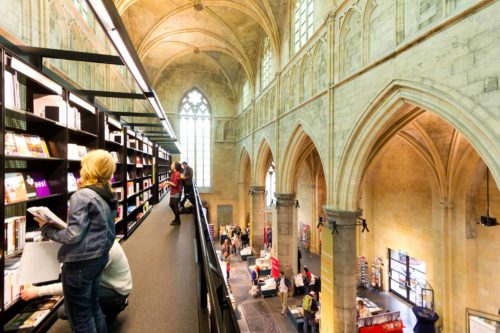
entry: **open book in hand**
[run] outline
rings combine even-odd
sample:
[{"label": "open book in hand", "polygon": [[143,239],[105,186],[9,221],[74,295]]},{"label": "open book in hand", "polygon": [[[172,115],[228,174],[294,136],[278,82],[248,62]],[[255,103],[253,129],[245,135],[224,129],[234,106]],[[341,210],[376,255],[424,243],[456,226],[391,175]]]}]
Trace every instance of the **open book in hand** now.
[{"label": "open book in hand", "polygon": [[42,206],[38,207],[31,207],[27,209],[28,212],[32,214],[32,215],[41,219],[59,229],[63,229],[67,228],[67,223],[59,218],[59,217],[52,212],[49,208]]}]

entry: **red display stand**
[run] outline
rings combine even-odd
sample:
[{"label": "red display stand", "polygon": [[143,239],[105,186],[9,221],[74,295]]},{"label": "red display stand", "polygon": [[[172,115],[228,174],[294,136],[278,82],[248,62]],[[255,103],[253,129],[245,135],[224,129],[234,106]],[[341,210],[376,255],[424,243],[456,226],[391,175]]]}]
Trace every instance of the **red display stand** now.
[{"label": "red display stand", "polygon": [[359,333],[403,333],[403,322],[400,320],[396,321],[393,321],[375,325],[359,328]]}]

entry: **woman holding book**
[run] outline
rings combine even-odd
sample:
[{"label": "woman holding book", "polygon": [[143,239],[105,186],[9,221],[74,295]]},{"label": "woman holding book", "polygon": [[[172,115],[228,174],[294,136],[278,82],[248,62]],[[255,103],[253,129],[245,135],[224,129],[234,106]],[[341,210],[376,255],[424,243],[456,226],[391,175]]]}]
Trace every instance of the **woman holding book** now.
[{"label": "woman holding book", "polygon": [[114,241],[115,235],[114,221],[117,204],[113,197],[110,181],[116,167],[111,154],[103,150],[94,150],[85,155],[81,162],[81,180],[78,190],[71,196],[67,227],[62,230],[38,216],[34,219],[41,225],[43,236],[63,244],[58,254],[58,259],[62,264],[62,281],[66,312],[73,332],[97,333],[103,333],[107,332],[106,322],[98,301],[98,293],[100,286],[102,272],[108,261],[108,253]]}]

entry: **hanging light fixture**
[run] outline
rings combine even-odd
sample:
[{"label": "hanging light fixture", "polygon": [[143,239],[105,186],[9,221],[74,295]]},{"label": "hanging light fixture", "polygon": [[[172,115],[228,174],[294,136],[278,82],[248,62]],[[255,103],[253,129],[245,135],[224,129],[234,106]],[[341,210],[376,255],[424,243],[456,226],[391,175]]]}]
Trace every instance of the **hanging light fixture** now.
[{"label": "hanging light fixture", "polygon": [[489,204],[489,170],[487,167],[486,174],[486,204],[487,206],[486,215],[480,217],[480,224],[484,226],[494,226],[499,225],[496,218],[491,216],[490,217]]}]

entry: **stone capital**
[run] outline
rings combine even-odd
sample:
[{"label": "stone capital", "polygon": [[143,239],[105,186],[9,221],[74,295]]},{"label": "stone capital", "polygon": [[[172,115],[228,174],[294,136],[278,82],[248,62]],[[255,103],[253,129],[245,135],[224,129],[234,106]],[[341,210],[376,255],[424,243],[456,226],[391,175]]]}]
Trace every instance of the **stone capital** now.
[{"label": "stone capital", "polygon": [[326,206],[326,204],[323,208],[329,220],[333,220],[337,222],[337,224],[349,224],[356,220],[358,218],[362,216],[362,209],[359,209],[355,211],[341,210],[331,206]]},{"label": "stone capital", "polygon": [[249,191],[251,191],[251,193],[260,194],[264,193],[266,191],[266,187],[264,186],[259,186],[253,185],[249,187]]},{"label": "stone capital", "polygon": [[295,204],[295,193],[279,193],[275,192],[275,197],[280,206],[290,206]]}]

